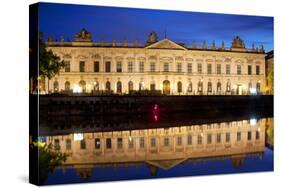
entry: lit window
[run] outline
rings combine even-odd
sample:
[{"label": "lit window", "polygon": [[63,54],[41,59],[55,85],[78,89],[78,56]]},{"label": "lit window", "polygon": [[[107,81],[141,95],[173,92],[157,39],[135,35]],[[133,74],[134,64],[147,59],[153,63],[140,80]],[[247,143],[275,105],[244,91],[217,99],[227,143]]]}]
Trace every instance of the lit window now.
[{"label": "lit window", "polygon": [[230,69],[230,64],[226,64],[226,74],[230,74],[231,70]]},{"label": "lit window", "polygon": [[122,62],[117,62],[116,72],[122,72]]},{"label": "lit window", "polygon": [[188,63],[187,66],[187,71],[188,73],[192,73],[192,63]]},{"label": "lit window", "polygon": [[207,64],[207,72],[208,74],[212,74],[212,64]]},{"label": "lit window", "polygon": [[202,72],[202,65],[203,64],[199,63],[197,65],[197,72],[201,74]]},{"label": "lit window", "polygon": [[96,149],[100,149],[100,140],[101,139],[97,138],[95,140],[95,147]]},{"label": "lit window", "polygon": [[144,137],[140,137],[140,141],[139,139],[140,143],[140,148],[144,148],[145,144],[144,141]]},{"label": "lit window", "polygon": [[128,62],[128,72],[133,72],[133,62]]},{"label": "lit window", "polygon": [[163,68],[164,73],[165,72],[169,72],[169,63],[164,63]]},{"label": "lit window", "polygon": [[182,72],[182,63],[177,63],[177,72]]},{"label": "lit window", "polygon": [[217,64],[217,74],[221,74],[221,64]]},{"label": "lit window", "polygon": [[139,62],[139,72],[144,72],[144,62]]}]

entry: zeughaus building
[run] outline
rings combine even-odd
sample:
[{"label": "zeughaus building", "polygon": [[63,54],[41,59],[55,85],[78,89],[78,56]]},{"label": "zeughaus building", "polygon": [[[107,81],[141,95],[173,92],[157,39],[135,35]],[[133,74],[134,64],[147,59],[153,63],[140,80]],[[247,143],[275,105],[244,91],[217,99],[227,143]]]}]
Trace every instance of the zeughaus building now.
[{"label": "zeughaus building", "polygon": [[150,32],[146,44],[141,44],[136,41],[129,43],[126,39],[121,43],[117,43],[115,39],[111,42],[93,42],[91,33],[84,29],[76,34],[73,42],[61,40],[54,42],[50,37],[46,46],[66,62],[66,67],[57,75],[50,80],[46,80],[46,89],[49,93],[60,92],[80,92],[97,94],[102,93],[108,93],[125,94],[144,91],[151,92],[156,91],[159,93],[170,95],[230,95],[263,94],[267,92],[266,86],[265,65],[265,53],[262,44],[256,49],[254,45],[250,48],[246,48],[242,39],[238,36],[234,38],[230,48],[224,46],[224,42],[218,47],[214,42],[208,47],[205,40],[199,47],[194,40],[193,45],[187,45],[175,42],[167,38],[159,40],[155,32]]}]

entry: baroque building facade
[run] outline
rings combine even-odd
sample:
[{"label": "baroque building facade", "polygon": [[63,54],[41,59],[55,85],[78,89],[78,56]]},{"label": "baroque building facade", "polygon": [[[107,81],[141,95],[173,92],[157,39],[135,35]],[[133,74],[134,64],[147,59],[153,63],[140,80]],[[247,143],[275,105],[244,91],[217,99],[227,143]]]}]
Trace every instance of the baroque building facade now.
[{"label": "baroque building facade", "polygon": [[121,43],[117,43],[115,39],[111,42],[94,42],[90,32],[83,28],[79,33],[76,34],[73,42],[66,41],[62,38],[60,42],[55,42],[50,38],[47,40],[47,47],[60,57],[66,63],[66,67],[57,75],[50,80],[46,80],[47,90],[49,93],[60,92],[89,93],[98,94],[105,93],[126,94],[136,92],[156,92],[168,95],[235,95],[260,94],[266,93],[265,53],[262,45],[257,49],[253,44],[252,48],[246,48],[242,39],[238,36],[234,38],[230,48],[225,47],[224,42],[218,48],[213,41],[212,46],[207,46],[205,40],[202,46],[198,46],[195,40],[192,46],[188,46],[184,44],[178,43],[166,38],[159,41],[156,32],[151,32],[146,43],[142,45],[136,41],[130,45],[126,39]]}]

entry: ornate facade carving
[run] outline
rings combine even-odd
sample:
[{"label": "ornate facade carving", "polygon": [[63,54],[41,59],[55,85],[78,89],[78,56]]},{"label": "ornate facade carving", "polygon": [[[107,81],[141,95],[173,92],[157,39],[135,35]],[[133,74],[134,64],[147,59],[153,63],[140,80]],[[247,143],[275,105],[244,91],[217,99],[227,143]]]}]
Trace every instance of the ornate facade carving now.
[{"label": "ornate facade carving", "polygon": [[75,35],[74,41],[77,42],[92,42],[92,36],[90,32],[88,32],[84,27],[81,31],[76,34]]},{"label": "ornate facade carving", "polygon": [[243,40],[238,36],[236,36],[233,40],[231,48],[245,48],[245,45]]}]

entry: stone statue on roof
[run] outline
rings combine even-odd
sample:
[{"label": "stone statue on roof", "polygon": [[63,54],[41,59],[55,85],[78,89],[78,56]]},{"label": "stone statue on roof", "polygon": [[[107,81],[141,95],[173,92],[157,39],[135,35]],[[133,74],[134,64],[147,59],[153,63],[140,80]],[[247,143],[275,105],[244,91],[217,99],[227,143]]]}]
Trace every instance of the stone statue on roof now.
[{"label": "stone statue on roof", "polygon": [[231,48],[245,48],[245,45],[243,40],[238,36],[236,36],[233,40]]},{"label": "stone statue on roof", "polygon": [[90,42],[92,41],[92,37],[90,32],[88,32],[84,27],[80,32],[76,33],[75,36],[74,41],[77,42]]},{"label": "stone statue on roof", "polygon": [[152,44],[157,42],[158,40],[158,38],[156,32],[155,33],[154,31],[150,33],[148,37],[147,44]]}]

